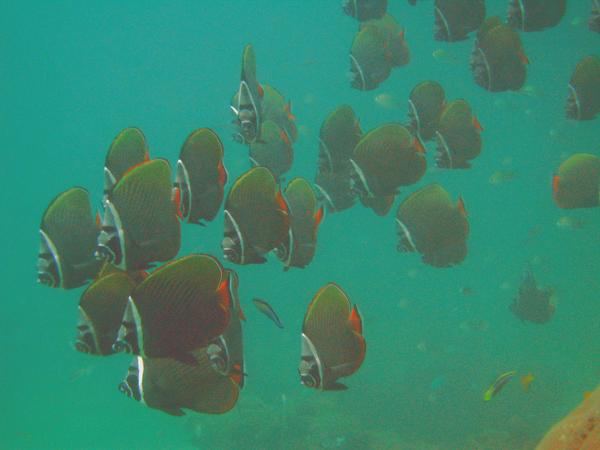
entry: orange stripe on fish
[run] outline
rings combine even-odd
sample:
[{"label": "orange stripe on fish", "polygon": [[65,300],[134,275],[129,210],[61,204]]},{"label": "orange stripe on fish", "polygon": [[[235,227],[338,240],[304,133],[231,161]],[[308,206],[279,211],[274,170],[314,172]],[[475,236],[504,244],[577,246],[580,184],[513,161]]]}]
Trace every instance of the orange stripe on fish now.
[{"label": "orange stripe on fish", "polygon": [[224,186],[227,182],[227,173],[223,164],[223,160],[220,160],[217,167],[218,173],[218,181],[220,185],[220,186]]},{"label": "orange stripe on fish", "polygon": [[281,192],[281,190],[279,190],[276,195],[276,201],[281,211],[283,211],[285,214],[289,214],[289,212],[287,204]]},{"label": "orange stripe on fish", "polygon": [[359,334],[362,334],[362,320],[357,308],[356,304],[352,310],[350,314],[349,321],[351,328]]},{"label": "orange stripe on fish", "polygon": [[146,162],[150,160],[150,157],[149,152],[146,151],[144,155],[144,162]]},{"label": "orange stripe on fish", "polygon": [[314,226],[314,231],[316,232],[323,219],[324,215],[324,210],[323,206],[321,206],[314,215],[314,221],[315,219]]},{"label": "orange stripe on fish", "polygon": [[264,94],[264,90],[260,84],[258,84],[257,91],[258,89],[258,93],[261,98],[263,98]]},{"label": "orange stripe on fish", "polygon": [[225,277],[221,282],[216,292],[220,299],[220,303],[226,311],[230,311],[232,303],[231,296],[229,290],[229,283],[227,278]]},{"label": "orange stripe on fish", "polygon": [[280,130],[280,134],[279,132],[280,137],[282,140],[287,146],[291,146],[291,144],[289,138],[284,130]]},{"label": "orange stripe on fish", "polygon": [[245,374],[243,372],[240,364],[234,364],[232,367],[230,377],[238,386],[242,384],[243,382],[243,378]]},{"label": "orange stripe on fish", "polygon": [[297,119],[291,111],[291,102],[288,102],[285,106],[284,108],[287,114],[287,118],[292,121],[294,121]]},{"label": "orange stripe on fish", "polygon": [[558,175],[554,175],[552,181],[552,190],[555,195],[557,193],[559,188],[560,178]]},{"label": "orange stripe on fish", "polygon": [[172,193],[172,200],[175,205],[176,209],[176,214],[179,219],[183,219],[183,214],[181,208],[181,189],[178,187],[174,187]]},{"label": "orange stripe on fish", "polygon": [[521,62],[525,65],[529,65],[530,62],[527,56],[524,52],[523,49],[520,49],[518,53],[518,56]]},{"label": "orange stripe on fish", "polygon": [[96,225],[98,229],[101,229],[102,225],[102,221],[99,210],[98,212],[97,210],[95,218]]},{"label": "orange stripe on fish", "polygon": [[478,120],[476,116],[473,116],[472,121],[473,124],[476,130],[477,130],[480,132],[482,132],[484,130],[482,126]]},{"label": "orange stripe on fish", "polygon": [[464,217],[468,217],[468,215],[463,198],[460,195],[457,202],[457,208],[461,213]]},{"label": "orange stripe on fish", "polygon": [[425,154],[426,152],[426,150],[419,138],[415,137],[413,143],[416,150],[419,153]]}]

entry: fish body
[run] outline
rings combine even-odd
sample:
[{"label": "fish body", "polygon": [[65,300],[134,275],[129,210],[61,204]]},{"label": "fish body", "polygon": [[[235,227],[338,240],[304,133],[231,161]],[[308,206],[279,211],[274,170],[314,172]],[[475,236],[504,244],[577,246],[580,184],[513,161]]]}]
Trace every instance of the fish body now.
[{"label": "fish body", "polygon": [[567,118],[573,120],[582,121],[594,119],[600,111],[600,58],[594,55],[590,55],[579,61],[571,77],[568,87],[568,96],[565,109]]},{"label": "fish body", "polygon": [[171,171],[168,161],[155,159],[136,166],[126,173],[117,184],[104,202],[104,211],[96,254],[98,259],[113,263],[121,269],[131,271],[148,269],[152,263],[168,261],[177,255],[181,241],[181,231],[175,205],[172,200]]},{"label": "fish body", "polygon": [[421,254],[424,263],[437,267],[446,267],[458,264],[464,260],[467,254],[467,240],[469,232],[469,226],[464,202],[460,198],[455,205],[449,195],[439,184],[430,184],[413,193],[399,205],[396,216],[398,235],[400,240],[397,249],[401,252],[417,252]]},{"label": "fish body", "polygon": [[456,100],[447,104],[444,108],[440,116],[438,125],[435,132],[437,147],[436,162],[438,167],[452,169],[465,169],[471,166],[470,160],[476,158],[481,152],[483,144],[481,136],[482,128],[477,119],[473,114],[470,105],[464,100]]},{"label": "fish body", "polygon": [[267,120],[262,123],[260,140],[254,141],[250,146],[250,159],[253,166],[262,166],[268,168],[273,174],[278,181],[284,174],[291,169],[293,161],[294,155],[291,141],[287,133],[274,122],[270,120]]},{"label": "fish body", "polygon": [[283,330],[284,326],[279,317],[273,308],[268,303],[260,299],[256,298],[253,299],[253,303],[257,309],[271,320],[279,328]]},{"label": "fish body", "polygon": [[527,267],[524,272],[522,281],[517,295],[510,306],[510,310],[518,317],[522,320],[526,320],[534,323],[543,324],[549,321],[553,316],[555,311],[554,296],[554,290],[550,288],[540,288],[530,267]]},{"label": "fish body", "polygon": [[236,264],[253,264],[266,262],[264,255],[281,245],[288,237],[290,222],[288,207],[270,170],[264,167],[255,167],[243,174],[235,181],[228,194],[225,205],[224,237],[222,241],[222,247],[225,259]]},{"label": "fish body", "polygon": [[301,337],[301,359],[299,367],[299,372],[302,384],[308,387],[323,390],[343,390],[347,387],[336,380],[342,377],[347,377],[358,370],[364,360],[366,352],[366,342],[363,336],[362,320],[356,306],[352,307],[349,299],[339,286],[331,283],[322,288],[314,297],[309,306],[304,319]]},{"label": "fish body", "polygon": [[111,143],[105,159],[104,174],[104,194],[106,198],[120,179],[132,168],[140,164],[149,160],[149,154],[148,147],[145,136],[139,128],[131,127],[121,130]]},{"label": "fish body", "polygon": [[232,377],[224,375],[214,370],[205,349],[201,348],[194,351],[193,356],[197,363],[192,366],[170,358],[144,358],[140,356],[135,357],[131,363],[125,378],[118,386],[119,391],[128,397],[140,402],[148,407],[160,410],[170,415],[177,416],[185,416],[185,408],[196,412],[210,414],[222,414],[232,409],[236,404],[239,394],[240,387]]},{"label": "fish body", "polygon": [[557,25],[565,14],[566,8],[566,0],[510,0],[507,23],[514,28],[524,32],[540,31],[546,28],[553,27]]},{"label": "fish body", "polygon": [[502,374],[497,378],[485,392],[483,396],[483,401],[489,401],[500,392],[511,379],[516,375],[516,371],[510,371]]},{"label": "fish body", "polygon": [[234,138],[240,142],[248,144],[253,142],[259,137],[262,121],[262,98],[264,94],[263,90],[257,79],[256,70],[256,58],[252,44],[248,44],[244,47],[242,58],[240,84],[238,90],[234,96],[230,107],[235,117],[234,124],[239,128]]},{"label": "fish body", "polygon": [[192,365],[195,363],[191,354],[195,349],[205,346],[224,332],[230,324],[232,297],[227,273],[215,258],[209,255],[193,254],[168,263],[153,272],[131,292],[125,311],[123,320],[114,347],[114,351],[123,351],[147,358],[172,358]]},{"label": "fish body", "polygon": [[560,208],[565,209],[573,209],[597,207],[600,203],[600,158],[592,154],[578,153],[571,156],[560,165],[557,172],[553,177],[552,184],[552,193],[555,204]]},{"label": "fish body", "polygon": [[77,351],[93,355],[109,355],[114,353],[113,345],[117,338],[129,296],[137,284],[126,272],[116,271],[102,276],[93,282],[82,294],[79,305],[79,319],[77,327],[78,332],[75,347]]},{"label": "fish body", "polygon": [[173,193],[181,218],[191,224],[202,224],[203,220],[210,221],[214,219],[222,204],[224,195],[224,187],[228,179],[228,175],[223,163],[224,151],[221,141],[215,132],[205,127],[194,131],[190,134],[182,146],[176,168],[176,179],[174,184]]},{"label": "fish body", "polygon": [[284,264],[285,271],[291,267],[305,268],[312,260],[316,250],[318,229],[324,215],[324,208],[317,205],[317,198],[310,184],[305,179],[298,177],[290,181],[285,190],[284,194],[290,217],[290,225],[287,238],[275,251],[276,255]]},{"label": "fish body", "polygon": [[39,283],[49,287],[68,289],[79,287],[95,277],[99,271],[101,264],[94,257],[94,249],[99,230],[93,218],[88,192],[82,188],[72,188],[60,194],[52,200],[43,215],[39,230],[40,240],[37,267],[37,279]]},{"label": "fish body", "polygon": [[435,18],[435,40],[454,42],[466,39],[468,34],[478,29],[485,17],[486,13],[485,2],[482,0],[435,0],[434,6]]},{"label": "fish body", "polygon": [[438,82],[429,80],[422,82],[415,86],[411,91],[408,103],[409,109],[408,115],[409,117],[411,130],[415,133],[424,141],[428,141],[435,137],[435,133],[439,126],[439,122],[446,103],[444,89]]},{"label": "fish body", "polygon": [[342,7],[345,13],[349,16],[361,21],[380,18],[386,13],[387,9],[388,0],[343,0]]},{"label": "fish body", "polygon": [[477,84],[487,90],[493,92],[498,92],[510,90],[516,91],[522,88],[526,81],[528,60],[518,33],[508,25],[504,24],[499,17],[494,16],[486,19],[478,31],[470,62],[472,73]]}]

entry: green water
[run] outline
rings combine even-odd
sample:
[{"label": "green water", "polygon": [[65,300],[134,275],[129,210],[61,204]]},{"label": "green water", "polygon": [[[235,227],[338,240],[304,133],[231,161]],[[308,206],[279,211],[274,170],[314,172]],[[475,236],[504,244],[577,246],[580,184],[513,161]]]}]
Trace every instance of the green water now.
[{"label": "green water", "polygon": [[[567,122],[563,110],[569,76],[580,58],[600,50],[600,36],[586,29],[589,1],[572,0],[558,28],[521,35],[530,61],[527,83],[534,93],[487,93],[473,83],[468,63],[473,40],[450,44],[433,41],[431,0],[412,8],[404,0],[390,1],[389,11],[404,27],[413,58],[408,66],[397,70],[374,92],[358,92],[347,86],[348,51],[358,23],[343,14],[338,1],[223,1],[0,2],[0,137],[2,144],[2,313],[0,317],[0,448],[5,449],[328,449],[532,449],[547,429],[581,401],[583,392],[595,388],[600,378],[600,217],[597,209],[561,211],[552,202],[550,180],[561,161],[574,152],[600,153],[600,121]],[[284,273],[274,257],[263,266],[239,267],[241,300],[248,319],[244,329],[248,379],[235,410],[218,417],[191,414],[176,419],[126,398],[116,390],[130,363],[126,354],[96,359],[72,350],[80,290],[58,292],[35,284],[39,221],[46,205],[59,192],[77,184],[89,188],[95,207],[100,207],[104,155],[113,137],[125,126],[139,126],[148,138],[151,155],[175,161],[182,143],[192,129],[211,126],[225,143],[225,163],[232,180],[248,168],[247,149],[231,140],[229,101],[239,82],[241,50],[250,41],[257,54],[259,79],[275,86],[291,100],[300,130],[293,169],[287,176],[315,177],[320,122],[340,103],[351,104],[366,131],[386,122],[406,121],[406,100],[414,84],[429,78],[441,82],[449,99],[468,99],[483,126],[484,150],[469,171],[441,171],[431,168],[419,183],[403,190],[400,199],[429,182],[440,182],[453,196],[465,198],[471,227],[468,256],[460,266],[441,270],[422,264],[418,255],[397,253],[394,211],[382,219],[359,205],[344,213],[328,215],[321,227],[316,258],[308,268]],[[347,381],[349,391],[322,393],[301,387],[297,374],[301,323],[307,304],[320,287],[331,280],[341,285],[362,311],[368,348],[364,366]],[[554,319],[544,326],[521,322],[508,310],[526,263],[530,261],[540,284],[555,287],[559,298]],[[184,226],[182,254],[204,252],[221,256],[222,219],[221,215],[206,228]],[[491,402],[482,402],[482,393],[496,376],[510,369],[537,376],[527,394],[515,379]],[[277,310],[286,328],[281,331],[251,306],[252,297],[266,298]],[[496,186],[487,180],[497,170],[515,170],[516,179]],[[583,221],[582,229],[560,229],[555,222],[564,215]],[[487,1],[488,15],[506,15],[506,0]],[[398,107],[384,109],[373,100],[381,92],[391,95]],[[485,320],[488,329],[479,331],[463,326],[469,320]],[[439,61],[431,55],[438,48],[451,54]],[[462,295],[462,287],[472,288],[473,296]],[[427,158],[433,168],[432,145]]]}]

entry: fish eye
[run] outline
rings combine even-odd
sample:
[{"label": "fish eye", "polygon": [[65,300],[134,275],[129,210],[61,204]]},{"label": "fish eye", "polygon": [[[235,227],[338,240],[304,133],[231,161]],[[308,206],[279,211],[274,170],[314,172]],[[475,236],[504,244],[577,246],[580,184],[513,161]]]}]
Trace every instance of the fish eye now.
[{"label": "fish eye", "polygon": [[304,374],[302,375],[301,376],[301,383],[306,386],[311,388],[315,388],[318,386],[317,381],[317,380],[313,375],[309,374]]},{"label": "fish eye", "polygon": [[56,284],[56,280],[53,275],[47,272],[41,272],[43,273],[38,273],[38,283],[47,286],[51,287],[55,287],[57,283]]},{"label": "fish eye", "polygon": [[126,397],[132,397],[132,392],[128,384],[124,381],[118,385],[118,390],[122,393],[126,395],[128,396]]},{"label": "fish eye", "polygon": [[99,245],[95,253],[95,255],[96,259],[100,260],[104,260],[110,263],[114,261],[115,259],[115,255],[113,251],[111,249],[104,245]]}]

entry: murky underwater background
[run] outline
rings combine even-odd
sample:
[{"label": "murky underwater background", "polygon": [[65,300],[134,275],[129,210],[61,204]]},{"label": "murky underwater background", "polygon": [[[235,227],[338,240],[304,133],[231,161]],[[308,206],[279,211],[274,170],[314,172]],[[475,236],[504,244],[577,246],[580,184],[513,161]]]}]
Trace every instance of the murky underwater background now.
[{"label": "murky underwater background", "polygon": [[[532,449],[551,425],[581,401],[583,392],[595,388],[600,378],[600,217],[597,209],[561,211],[552,202],[550,184],[553,171],[572,152],[589,152],[600,156],[600,121],[569,122],[563,117],[568,81],[578,59],[600,50],[600,36],[586,29],[590,1],[571,1],[560,26],[537,33],[521,34],[530,63],[526,91],[492,94],[474,85],[468,63],[473,40],[450,44],[433,41],[432,0],[411,8],[405,0],[391,0],[388,10],[404,26],[412,55],[410,65],[396,70],[375,92],[352,91],[346,79],[349,47],[359,24],[342,13],[339,1],[225,1],[2,2],[0,6],[0,135],[2,162],[2,312],[0,316],[0,448],[13,449],[337,449]],[[130,356],[90,357],[72,350],[80,290],[63,292],[34,284],[39,222],[46,205],[59,192],[77,184],[88,188],[100,208],[104,155],[114,136],[125,126],[138,126],[146,133],[152,157],[164,156],[174,163],[184,139],[196,127],[214,127],[224,141],[230,182],[249,167],[247,148],[231,140],[229,101],[239,82],[241,51],[248,41],[256,48],[259,80],[276,86],[291,101],[300,131],[293,170],[286,175],[314,178],[320,123],[338,104],[350,103],[366,131],[386,122],[406,121],[406,101],[413,85],[430,78],[443,83],[448,98],[467,98],[483,126],[484,151],[469,170],[444,171],[433,169],[433,148],[430,143],[428,174],[416,185],[404,189],[391,213],[382,219],[361,206],[326,217],[320,231],[316,258],[307,269],[283,272],[275,259],[263,266],[238,267],[242,304],[248,318],[244,329],[248,379],[236,409],[221,417],[191,414],[177,419],[147,408],[119,393],[116,387],[127,371]],[[338,282],[361,308],[368,348],[362,369],[348,380],[349,391],[320,393],[301,387],[297,374],[302,316],[312,296],[328,281]],[[471,227],[468,259],[456,268],[438,269],[421,264],[418,254],[397,254],[394,212],[400,199],[431,181],[438,181],[455,197],[464,196]],[[530,262],[540,284],[555,287],[559,298],[555,316],[546,326],[521,322],[508,310],[526,263]],[[205,252],[221,256],[222,216],[205,228],[184,225],[182,253]],[[527,394],[515,379],[491,402],[482,402],[482,394],[497,375],[510,369],[537,376]],[[280,331],[250,304],[253,297],[268,299],[287,327]],[[487,0],[488,15],[506,15],[507,0]],[[498,170],[516,172],[513,181],[491,184],[489,177]],[[561,228],[555,224],[563,215],[582,221],[579,229]],[[383,108],[373,98],[387,93],[394,101]]]}]

